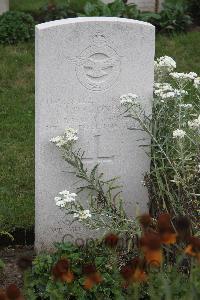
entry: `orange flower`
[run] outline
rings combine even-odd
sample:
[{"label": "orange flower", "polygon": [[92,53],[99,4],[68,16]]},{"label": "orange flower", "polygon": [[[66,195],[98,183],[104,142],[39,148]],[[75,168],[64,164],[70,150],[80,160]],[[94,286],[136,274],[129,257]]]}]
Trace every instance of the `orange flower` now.
[{"label": "orange flower", "polygon": [[67,273],[65,273],[61,274],[61,278],[60,276],[61,281],[65,282],[70,283],[74,280],[74,275],[71,271],[67,271]]},{"label": "orange flower", "polygon": [[119,239],[120,238],[116,235],[112,233],[110,234],[108,234],[105,238],[105,245],[111,248],[113,248],[117,246]]},{"label": "orange flower", "polygon": [[144,261],[137,257],[132,260],[126,265],[122,268],[120,272],[125,281],[125,287],[134,282],[143,282],[147,281],[148,277],[144,267],[145,266]]},{"label": "orange flower", "polygon": [[173,244],[175,244],[177,239],[177,234],[173,232],[166,232],[162,234],[160,234],[161,239],[161,243],[168,245]]},{"label": "orange flower", "polygon": [[0,289],[0,300],[6,300],[6,298],[7,298],[4,290]]},{"label": "orange flower", "polygon": [[7,298],[4,299],[15,300],[22,300],[24,299],[22,295],[21,294],[20,289],[14,284],[10,284],[6,289],[6,294]]},{"label": "orange flower", "polygon": [[147,234],[140,239],[140,246],[142,250],[146,261],[148,265],[154,266],[158,266],[162,263],[163,257],[163,255],[161,247],[161,240],[159,235],[155,233],[151,233]]},{"label": "orange flower", "polygon": [[187,254],[193,257],[196,257],[199,262],[200,262],[200,238],[196,237],[190,237],[189,239],[189,243],[184,251]]},{"label": "orange flower", "polygon": [[95,285],[101,283],[103,279],[102,278],[100,274],[97,270],[95,266],[91,264],[87,264],[83,266],[83,273],[85,276],[84,284],[83,284],[85,289],[90,289]]},{"label": "orange flower", "polygon": [[74,275],[70,270],[70,264],[68,260],[66,259],[60,259],[53,268],[52,271],[52,272],[54,279],[58,280],[58,279],[64,282],[71,283],[74,279]]},{"label": "orange flower", "polygon": [[139,221],[144,231],[146,231],[148,228],[152,223],[152,219],[150,215],[148,214],[144,214],[139,217]]},{"label": "orange flower", "polygon": [[150,249],[144,253],[145,258],[147,263],[149,266],[158,267],[162,264],[163,258],[163,254],[161,249],[156,250],[152,250]]},{"label": "orange flower", "polygon": [[163,213],[159,215],[158,220],[158,230],[160,235],[161,241],[161,243],[168,245],[176,243],[177,235],[173,227],[171,222],[171,218],[169,214],[165,213]]}]

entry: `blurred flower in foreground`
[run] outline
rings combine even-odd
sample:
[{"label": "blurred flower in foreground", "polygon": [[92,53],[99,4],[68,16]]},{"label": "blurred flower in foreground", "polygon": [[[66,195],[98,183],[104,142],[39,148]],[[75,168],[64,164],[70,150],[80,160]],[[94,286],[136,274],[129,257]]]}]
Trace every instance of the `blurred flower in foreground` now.
[{"label": "blurred flower in foreground", "polygon": [[144,232],[148,231],[149,230],[151,225],[152,225],[153,221],[153,220],[149,214],[144,214],[139,217],[139,221],[141,225]]},{"label": "blurred flower in foreground", "polygon": [[65,259],[60,259],[53,268],[52,270],[52,274],[55,280],[61,280],[63,282],[71,283],[74,279],[74,275],[70,270],[70,264],[69,260]]},{"label": "blurred flower in foreground", "polygon": [[115,248],[117,246],[119,239],[120,238],[116,235],[112,233],[108,234],[105,238],[105,245],[111,248]]},{"label": "blurred flower in foreground", "polygon": [[169,214],[165,213],[161,214],[160,214],[158,218],[158,231],[161,239],[161,243],[165,244],[167,245],[176,243],[177,234],[176,234],[175,230],[172,225],[171,220],[171,218]]},{"label": "blurred flower in foreground", "polygon": [[121,272],[120,270],[121,275],[125,281],[125,286],[123,287],[126,287],[131,284],[135,282],[139,282],[139,283],[147,281],[148,277],[146,272],[145,267],[146,266],[144,260],[143,260],[138,257],[136,257],[130,261],[124,266],[122,267]]},{"label": "blurred flower in foreground", "polygon": [[161,247],[161,241],[160,236],[156,233],[147,233],[149,234],[145,234],[140,240],[140,247],[143,253],[148,266],[152,266],[159,267],[163,260],[163,255]]},{"label": "blurred flower in foreground", "polygon": [[90,264],[87,264],[83,265],[83,274],[85,277],[84,284],[84,288],[89,290],[90,289],[97,284],[101,283],[103,279],[101,275],[97,270],[95,266],[96,265]]},{"label": "blurred flower in foreground", "polygon": [[197,258],[200,264],[200,238],[196,237],[190,237],[188,240],[188,245],[184,251],[187,254],[193,257]]}]

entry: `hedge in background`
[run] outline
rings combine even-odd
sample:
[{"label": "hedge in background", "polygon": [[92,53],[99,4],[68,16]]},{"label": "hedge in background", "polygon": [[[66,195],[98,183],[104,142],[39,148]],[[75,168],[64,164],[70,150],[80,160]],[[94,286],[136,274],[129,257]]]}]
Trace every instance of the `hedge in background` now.
[{"label": "hedge in background", "polygon": [[3,44],[12,44],[16,43],[20,41],[22,42],[27,41],[33,38],[34,36],[34,29],[35,23],[33,18],[31,15],[21,12],[14,11],[10,11],[10,12],[5,13],[1,16],[0,17],[0,43]]}]

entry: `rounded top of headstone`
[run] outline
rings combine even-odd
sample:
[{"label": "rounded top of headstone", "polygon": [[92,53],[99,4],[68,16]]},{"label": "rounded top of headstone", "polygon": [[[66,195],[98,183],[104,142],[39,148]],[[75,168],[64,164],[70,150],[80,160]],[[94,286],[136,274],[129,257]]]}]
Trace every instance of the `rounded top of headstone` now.
[{"label": "rounded top of headstone", "polygon": [[54,27],[71,24],[83,23],[87,23],[91,22],[95,23],[99,22],[118,23],[122,23],[120,24],[126,23],[134,25],[139,25],[145,27],[143,26],[154,28],[154,27],[152,24],[145,22],[137,20],[129,19],[125,18],[111,17],[78,17],[76,18],[72,18],[64,19],[43,23],[36,25],[36,29],[39,30],[43,30]]}]

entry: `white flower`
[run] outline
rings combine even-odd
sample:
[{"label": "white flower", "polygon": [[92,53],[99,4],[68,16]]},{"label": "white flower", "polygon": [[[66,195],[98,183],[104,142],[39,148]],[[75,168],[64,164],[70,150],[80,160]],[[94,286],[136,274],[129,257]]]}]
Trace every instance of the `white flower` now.
[{"label": "white flower", "polygon": [[129,104],[133,104],[136,103],[136,99],[139,97],[135,94],[129,93],[130,94],[122,95],[120,98],[121,102],[120,100],[121,105]]},{"label": "white flower", "polygon": [[194,86],[196,89],[200,89],[200,77],[198,77],[194,79]]},{"label": "white flower", "polygon": [[178,106],[182,107],[180,108],[189,109],[193,107],[193,105],[191,104],[181,104]]},{"label": "white flower", "polygon": [[78,140],[78,139],[77,135],[78,131],[72,128],[69,128],[65,129],[65,138],[69,141],[74,141]]},{"label": "white flower", "polygon": [[61,192],[59,192],[59,196],[60,195],[62,196],[56,197],[54,199],[55,201],[57,206],[61,207],[65,207],[67,203],[75,202],[75,197],[78,196],[74,193],[70,193],[69,191],[65,190]]},{"label": "white flower", "polygon": [[173,138],[180,138],[180,139],[184,138],[184,137],[186,133],[185,131],[180,129],[175,129],[177,130],[173,131]]},{"label": "white flower", "polygon": [[188,121],[188,126],[193,129],[200,129],[200,114],[197,119],[195,119],[192,121]]},{"label": "white flower", "polygon": [[160,70],[164,69],[164,71],[166,71],[170,72],[176,68],[176,63],[173,58],[172,58],[168,56],[163,56],[159,58],[154,62],[155,70],[159,70],[160,68]]},{"label": "white flower", "polygon": [[155,83],[154,86],[154,94],[158,97],[162,98],[163,99],[175,98],[182,97],[188,94],[188,92],[182,89],[178,90],[179,89],[174,89],[170,84],[166,83]]},{"label": "white flower", "polygon": [[73,142],[78,140],[77,133],[78,131],[72,128],[67,128],[65,131],[64,135],[62,136],[58,136],[51,139],[50,141],[56,144],[57,147],[61,147],[68,144],[69,143]]},{"label": "white flower", "polygon": [[63,208],[66,206],[66,202],[63,200],[58,200],[60,201],[56,201],[56,206]]},{"label": "white flower", "polygon": [[89,218],[91,218],[91,214],[89,210],[82,210],[76,213],[74,213],[74,218],[78,218],[79,220],[83,220]]},{"label": "white flower", "polygon": [[174,79],[178,80],[179,81],[190,81],[194,80],[197,76],[197,74],[193,72],[188,73],[184,73],[172,72],[174,73],[170,73],[170,76]]}]

